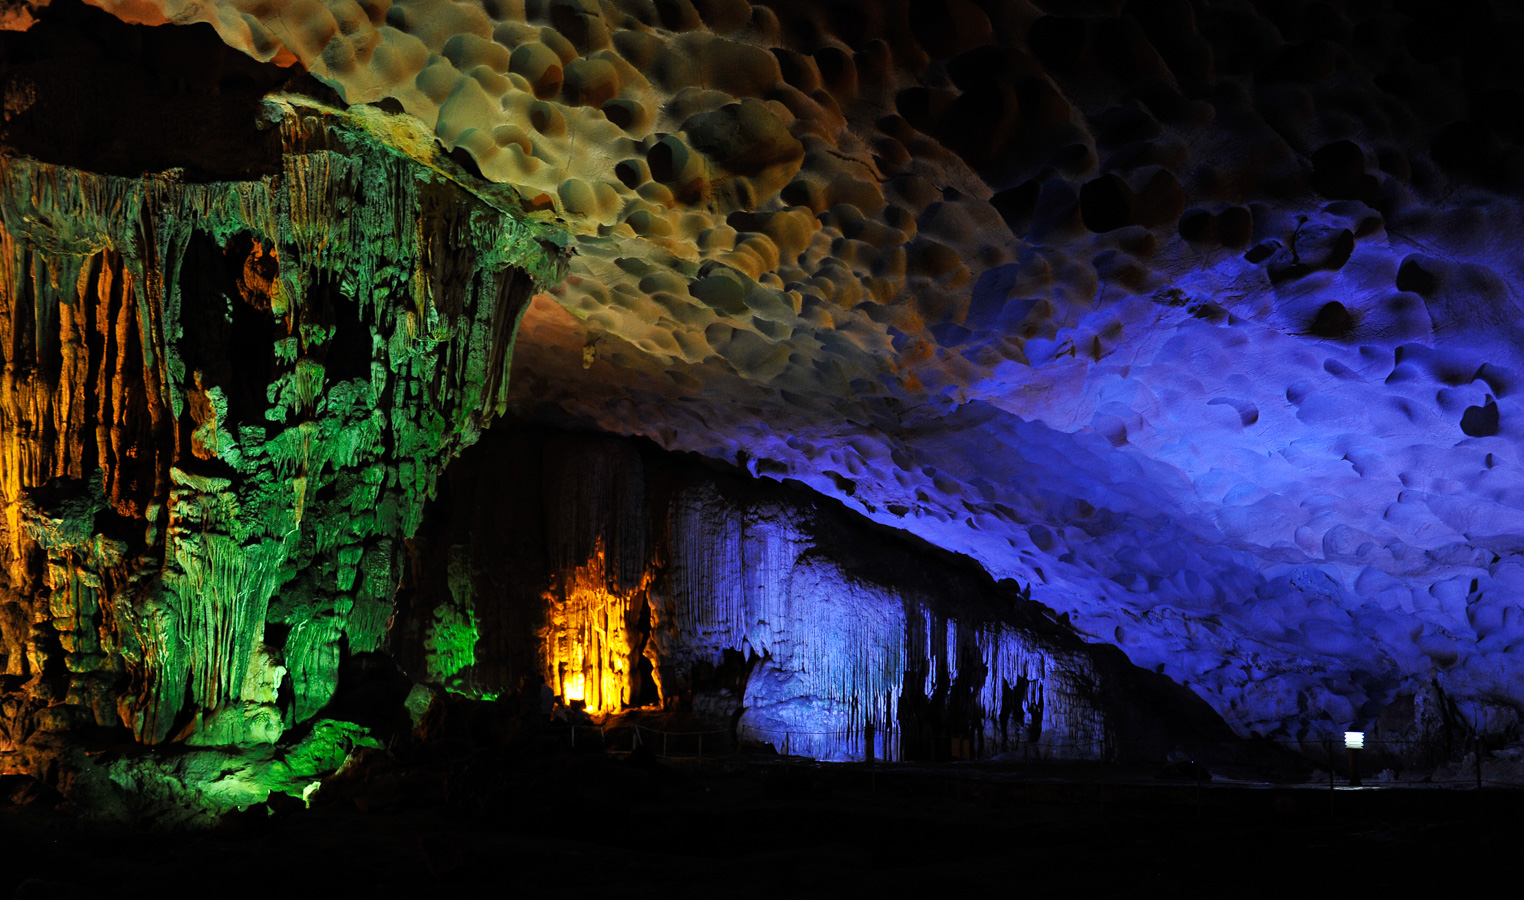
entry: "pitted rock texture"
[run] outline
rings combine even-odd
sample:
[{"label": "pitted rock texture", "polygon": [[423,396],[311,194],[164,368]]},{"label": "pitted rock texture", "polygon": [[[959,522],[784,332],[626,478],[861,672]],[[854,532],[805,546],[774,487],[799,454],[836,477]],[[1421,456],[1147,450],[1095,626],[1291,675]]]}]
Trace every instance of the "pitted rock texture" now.
[{"label": "pitted rock texture", "polygon": [[1524,482],[1518,450],[1520,159],[1519,9],[1505,2],[998,2],[748,3],[741,0],[309,3],[101,4],[138,21],[203,21],[256,58],[304,66],[351,102],[404,110],[543,215],[575,232],[576,256],[565,284],[533,303],[523,329],[514,404],[534,416],[578,422],[796,478],[876,518],[973,556],[995,574],[1034,582],[1034,594],[1091,634],[1198,691],[1240,730],[1295,735],[1336,732],[1437,680],[1479,729],[1514,728],[1521,703]]}]

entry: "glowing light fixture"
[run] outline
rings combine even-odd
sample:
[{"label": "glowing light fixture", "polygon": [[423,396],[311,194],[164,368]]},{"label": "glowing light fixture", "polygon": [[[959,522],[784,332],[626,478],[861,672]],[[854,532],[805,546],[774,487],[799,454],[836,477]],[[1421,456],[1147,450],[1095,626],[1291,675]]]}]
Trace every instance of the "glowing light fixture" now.
[{"label": "glowing light fixture", "polygon": [[1345,731],[1345,744],[1348,752],[1349,762],[1349,782],[1352,787],[1358,787],[1362,786],[1359,763],[1359,753],[1364,743],[1364,733],[1357,731]]}]

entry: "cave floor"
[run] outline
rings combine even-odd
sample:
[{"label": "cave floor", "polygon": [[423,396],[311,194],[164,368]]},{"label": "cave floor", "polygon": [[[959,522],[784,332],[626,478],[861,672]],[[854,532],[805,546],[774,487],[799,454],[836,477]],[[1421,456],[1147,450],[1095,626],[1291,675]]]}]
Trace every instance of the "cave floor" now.
[{"label": "cave floor", "polygon": [[62,812],[0,807],[0,897],[162,896],[211,890],[230,896],[434,897],[457,891],[532,889],[540,896],[666,896],[783,897],[835,895],[938,896],[976,891],[1095,890],[1183,895],[1276,893],[1481,886],[1508,868],[1524,834],[1524,791],[1345,789],[1154,783],[1106,777],[1108,770],[982,773],[968,767],[823,766],[752,761],[627,759],[591,754],[506,763],[481,754],[443,767],[401,767],[323,788],[309,810],[296,801],[231,816],[212,831],[181,833],[84,823]]}]

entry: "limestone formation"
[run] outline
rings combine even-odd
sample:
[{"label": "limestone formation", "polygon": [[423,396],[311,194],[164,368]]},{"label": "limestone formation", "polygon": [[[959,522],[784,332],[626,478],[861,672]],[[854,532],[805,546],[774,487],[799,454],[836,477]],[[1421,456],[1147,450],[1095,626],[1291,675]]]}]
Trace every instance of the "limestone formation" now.
[{"label": "limestone formation", "polygon": [[377,118],[341,113],[296,97],[268,99],[260,126],[278,132],[278,170],[253,180],[196,182],[175,171],[136,177],[105,175],[23,158],[0,162],[0,320],[6,364],[0,402],[6,676],[0,751],[15,751],[36,733],[124,725],[145,744],[173,737],[211,746],[270,743],[286,728],[310,720],[332,697],[341,653],[374,651],[384,636],[404,540],[414,532],[444,463],[504,409],[513,335],[531,292],[560,278],[559,235],[526,222],[445,160],[404,154]]},{"label": "limestone formation", "polygon": [[392,651],[406,667],[433,675],[440,655],[439,622],[470,617],[468,655],[448,673],[451,690],[484,698],[510,693],[529,675],[541,676],[557,695],[602,716],[640,708],[692,715],[705,728],[735,729],[734,738],[824,760],[972,758],[1160,761],[1180,743],[1200,747],[1216,761],[1232,758],[1230,731],[1200,700],[1177,688],[1167,691],[1108,648],[1083,643],[1057,615],[1029,599],[1030,589],[1008,581],[998,585],[969,561],[870,527],[861,518],[800,488],[759,483],[740,472],[713,471],[638,442],[560,432],[518,423],[490,433],[452,464],[429,522],[417,537],[392,636]]}]

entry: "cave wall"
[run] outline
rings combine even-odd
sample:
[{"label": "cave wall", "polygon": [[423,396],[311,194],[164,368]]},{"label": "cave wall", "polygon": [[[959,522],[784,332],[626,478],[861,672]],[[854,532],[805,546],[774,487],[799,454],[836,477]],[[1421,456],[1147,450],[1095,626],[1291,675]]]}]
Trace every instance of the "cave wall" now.
[{"label": "cave wall", "polygon": [[443,464],[503,408],[514,330],[531,293],[561,276],[554,230],[538,229],[487,195],[472,194],[444,159],[416,158],[394,148],[383,114],[358,119],[297,95],[267,100],[248,130],[275,134],[272,172],[241,180],[201,180],[179,168],[137,176],[101,174],[12,154],[0,158],[0,350],[5,358],[0,403],[0,751],[13,750],[36,732],[125,727],[139,740],[226,744],[273,741],[289,726],[311,719],[333,695],[341,655],[377,648],[391,611],[402,541],[414,531]]},{"label": "cave wall", "polygon": [[1067,624],[1012,581],[996,583],[972,562],[877,525],[798,485],[779,485],[640,442],[511,422],[492,430],[450,466],[412,547],[389,646],[410,674],[474,696],[496,696],[540,675],[560,697],[598,713],[679,711],[748,739],[822,759],[862,759],[867,725],[872,724],[877,758],[986,758],[1008,753],[1041,758],[1160,759],[1181,744],[1231,740],[1231,732],[1198,700],[1176,685],[1161,686],[1110,649],[1084,643]]}]

